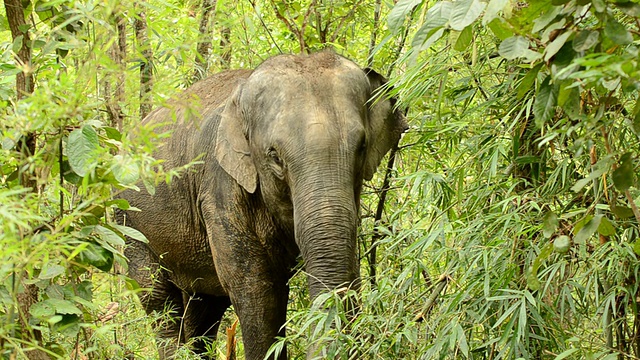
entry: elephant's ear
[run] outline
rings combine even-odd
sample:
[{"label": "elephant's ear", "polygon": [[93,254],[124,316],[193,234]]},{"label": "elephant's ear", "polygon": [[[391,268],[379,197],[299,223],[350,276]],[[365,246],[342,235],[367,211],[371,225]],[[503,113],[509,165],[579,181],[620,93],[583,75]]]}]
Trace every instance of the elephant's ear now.
[{"label": "elephant's ear", "polygon": [[244,122],[240,101],[242,90],[242,84],[236,90],[231,98],[228,100],[222,113],[220,123],[217,131],[215,149],[215,157],[223,169],[230,175],[248,192],[253,193],[256,191],[257,183],[257,172],[250,153],[249,143],[245,135]]},{"label": "elephant's ear", "polygon": [[364,179],[371,180],[380,162],[386,153],[399,141],[401,134],[407,130],[408,126],[403,111],[395,107],[395,98],[390,98],[384,94],[384,87],[386,80],[383,76],[370,69],[365,69],[371,85],[372,93],[372,97],[369,101],[368,122],[367,126],[368,140],[367,154],[364,166]]}]

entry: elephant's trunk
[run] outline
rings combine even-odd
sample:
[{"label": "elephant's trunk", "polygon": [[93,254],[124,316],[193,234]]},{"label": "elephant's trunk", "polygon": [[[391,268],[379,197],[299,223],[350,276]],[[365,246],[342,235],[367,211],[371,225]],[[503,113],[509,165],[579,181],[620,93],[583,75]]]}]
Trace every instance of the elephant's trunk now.
[{"label": "elephant's trunk", "polygon": [[356,237],[358,220],[357,200],[352,177],[348,176],[340,176],[340,172],[334,168],[327,172],[319,172],[319,175],[311,176],[297,186],[292,189],[294,207],[295,237],[305,262],[305,267],[308,274],[309,291],[312,299],[316,297],[323,292],[343,287],[357,287],[359,272]]}]

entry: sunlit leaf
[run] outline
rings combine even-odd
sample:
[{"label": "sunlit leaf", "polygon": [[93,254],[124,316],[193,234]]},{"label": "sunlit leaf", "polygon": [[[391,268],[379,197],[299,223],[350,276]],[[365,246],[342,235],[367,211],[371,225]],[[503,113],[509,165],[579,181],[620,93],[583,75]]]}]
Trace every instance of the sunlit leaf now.
[{"label": "sunlit leaf", "polygon": [[486,25],[491,22],[497,17],[499,12],[504,10],[509,4],[509,0],[490,0],[488,4],[484,15],[482,21],[482,25]]},{"label": "sunlit leaf", "polygon": [[85,125],[80,129],[76,129],[69,134],[66,152],[71,169],[79,176],[84,177],[98,164],[97,154],[99,153],[100,147],[97,133],[95,131],[91,125]]},{"label": "sunlit leaf", "polygon": [[395,33],[398,31],[406,19],[407,15],[411,13],[415,7],[421,3],[421,0],[399,0],[392,9],[389,14],[387,19],[390,32]]},{"label": "sunlit leaf", "polygon": [[461,31],[472,23],[480,16],[486,5],[487,4],[478,0],[458,0],[453,3],[453,7],[451,11],[450,24],[451,28],[458,31]]},{"label": "sunlit leaf", "polygon": [[499,54],[506,59],[511,60],[521,57],[525,57],[529,48],[529,41],[525,38],[521,36],[513,36],[501,42],[499,48]]},{"label": "sunlit leaf", "polygon": [[591,48],[599,42],[599,31],[591,30],[583,30],[578,32],[573,40],[573,46],[574,50],[579,52],[581,51],[585,51]]}]

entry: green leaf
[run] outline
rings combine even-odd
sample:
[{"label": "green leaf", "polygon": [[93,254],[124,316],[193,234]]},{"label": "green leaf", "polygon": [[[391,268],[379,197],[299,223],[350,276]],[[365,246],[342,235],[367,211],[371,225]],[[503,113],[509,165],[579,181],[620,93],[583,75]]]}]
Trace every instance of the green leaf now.
[{"label": "green leaf", "polygon": [[599,32],[594,30],[583,30],[578,32],[573,40],[573,49],[578,52],[585,51],[591,48],[599,42]]},{"label": "green leaf", "polygon": [[569,37],[573,34],[573,31],[569,30],[556,37],[550,44],[546,46],[544,60],[548,62],[562,47],[566,42]]},{"label": "green leaf", "polygon": [[65,272],[65,268],[63,266],[56,264],[45,263],[42,268],[40,273],[38,277],[40,279],[51,279]]},{"label": "green leaf", "polygon": [[571,189],[572,191],[577,192],[579,191],[590,182],[604,174],[607,170],[607,168],[605,167],[599,167],[591,172],[586,178],[577,181]]},{"label": "green leaf", "polygon": [[611,210],[617,218],[622,219],[622,220],[630,218],[634,215],[632,209],[628,207],[615,205],[613,206],[612,206]]},{"label": "green leaf", "polygon": [[613,43],[620,45],[625,45],[629,44],[633,42],[633,37],[626,27],[620,23],[613,17],[609,17],[607,21],[605,26],[604,31],[605,36],[609,38]]},{"label": "green leaf", "polygon": [[607,237],[615,235],[616,231],[615,227],[611,221],[606,217],[603,217],[598,228],[598,233],[603,236],[607,236]]},{"label": "green leaf", "polygon": [[415,34],[412,40],[412,45],[418,52],[428,48],[438,39],[443,35],[443,27],[447,24],[452,8],[452,3],[447,1],[442,1],[437,3],[428,10],[425,23],[421,27]]},{"label": "green leaf", "polygon": [[561,86],[559,90],[558,99],[558,104],[569,118],[574,119],[578,117],[580,113],[580,91],[579,87],[570,85],[568,86]]},{"label": "green leaf", "polygon": [[80,263],[89,266],[93,266],[102,271],[107,272],[111,270],[114,260],[114,256],[111,252],[99,245],[92,242],[89,242],[84,250],[80,253],[79,258]]},{"label": "green leaf", "polygon": [[635,253],[635,254],[640,256],[640,239],[638,239],[634,242],[633,249]]},{"label": "green leaf", "polygon": [[533,33],[537,33],[542,30],[546,28],[560,13],[562,9],[561,7],[553,6],[549,10],[544,12],[542,15],[538,17],[533,21],[534,25],[531,31]]},{"label": "green leaf", "polygon": [[612,178],[613,182],[615,186],[618,190],[623,192],[625,191],[634,184],[634,179],[635,175],[634,172],[633,161],[631,153],[625,153],[620,159],[618,168],[613,171]]},{"label": "green leaf", "polygon": [[554,234],[558,226],[559,222],[557,215],[553,212],[551,211],[547,211],[549,212],[546,212],[543,218],[543,233],[544,237],[549,238]]},{"label": "green leaf", "polygon": [[14,53],[19,53],[22,46],[23,40],[24,35],[19,35],[15,37],[13,42],[12,49]]},{"label": "green leaf", "polygon": [[533,86],[539,72],[543,65],[543,63],[539,63],[527,72],[520,83],[517,88],[517,92],[516,97],[521,100],[527,93],[533,89]]},{"label": "green leaf", "polygon": [[76,306],[74,302],[67,300],[52,298],[44,301],[53,308],[57,314],[70,314],[81,315],[82,311]]},{"label": "green leaf", "polygon": [[94,232],[99,235],[101,239],[105,241],[109,244],[114,247],[123,246],[125,245],[124,239],[118,234],[111,229],[97,224],[94,228]]},{"label": "green leaf", "polygon": [[580,228],[576,235],[575,233],[574,240],[575,243],[583,243],[595,233],[598,228],[603,217],[603,215],[596,215],[582,226],[581,227],[575,226],[574,231],[578,228]]},{"label": "green leaf", "polygon": [[509,0],[490,0],[488,4],[484,15],[482,21],[482,25],[486,25],[491,22],[497,17],[499,12],[504,10],[509,4]]},{"label": "green leaf", "polygon": [[122,135],[116,128],[110,127],[103,127],[103,130],[105,130],[105,132],[108,138],[113,140],[120,141],[121,141]]},{"label": "green leaf", "polygon": [[580,348],[571,348],[569,349],[564,351],[556,356],[554,360],[562,360],[570,356],[576,352],[580,350]]},{"label": "green leaf", "polygon": [[80,129],[76,129],[69,134],[66,151],[70,167],[79,176],[84,177],[97,166],[98,162],[97,158],[100,148],[97,134],[91,125],[85,125]]},{"label": "green leaf", "polygon": [[139,179],[140,175],[140,171],[137,165],[130,157],[121,155],[117,155],[113,157],[113,164],[111,168],[115,178],[120,184],[125,185],[132,185],[136,183]]},{"label": "green leaf", "polygon": [[627,2],[614,2],[615,5],[623,12],[628,15],[632,17],[639,17],[640,15],[640,4],[639,4],[635,2],[629,1]]},{"label": "green leaf", "polygon": [[498,51],[501,56],[508,60],[512,60],[517,58],[526,56],[527,52],[529,49],[529,41],[525,38],[521,36],[513,36],[508,38],[500,43]]},{"label": "green leaf", "polygon": [[542,83],[536,94],[536,96],[533,108],[534,112],[536,126],[540,128],[547,122],[552,119],[555,114],[557,102],[558,86],[550,83],[552,77],[547,76]]},{"label": "green leaf", "polygon": [[473,39],[473,35],[472,26],[468,26],[460,33],[454,45],[454,50],[459,51],[463,51],[467,50],[471,43]]},{"label": "green leaf", "polygon": [[390,12],[387,19],[388,23],[389,31],[393,34],[397,33],[403,24],[407,17],[413,10],[415,7],[421,3],[421,0],[399,0]]},{"label": "green leaf", "polygon": [[496,18],[488,24],[488,27],[499,40],[503,41],[513,36],[513,33],[503,18]]},{"label": "green leaf", "polygon": [[135,240],[137,240],[144,243],[148,243],[148,240],[144,234],[143,234],[139,231],[133,228],[116,224],[112,224],[111,226],[115,229],[119,231],[123,234]]},{"label": "green leaf", "polygon": [[450,25],[453,30],[461,31],[465,28],[470,25],[480,16],[486,5],[485,3],[478,0],[458,0],[453,3],[453,6],[450,19]]},{"label": "green leaf", "polygon": [[45,301],[41,301],[34,304],[29,307],[29,312],[33,317],[44,320],[48,319],[56,314],[54,307],[50,304]]}]

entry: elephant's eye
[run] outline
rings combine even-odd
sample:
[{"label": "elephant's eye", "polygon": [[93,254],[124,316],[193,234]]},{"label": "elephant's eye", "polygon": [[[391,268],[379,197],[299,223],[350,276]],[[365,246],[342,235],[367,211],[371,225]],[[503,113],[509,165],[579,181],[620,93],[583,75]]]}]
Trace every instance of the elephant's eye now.
[{"label": "elephant's eye", "polygon": [[283,163],[277,152],[273,147],[269,147],[267,151],[267,155],[272,161],[278,165],[282,166]]}]

